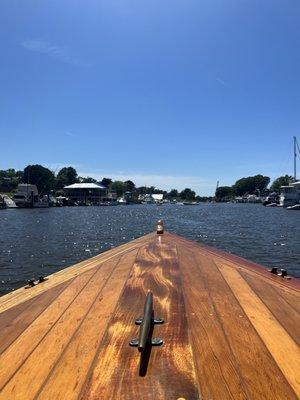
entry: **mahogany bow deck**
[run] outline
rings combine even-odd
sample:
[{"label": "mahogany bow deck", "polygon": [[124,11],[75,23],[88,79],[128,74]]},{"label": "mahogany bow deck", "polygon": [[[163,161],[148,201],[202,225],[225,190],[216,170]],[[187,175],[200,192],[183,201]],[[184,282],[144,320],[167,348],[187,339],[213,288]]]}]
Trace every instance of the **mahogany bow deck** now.
[{"label": "mahogany bow deck", "polygon": [[[80,399],[218,399],[296,399],[300,397],[299,366],[299,313],[300,309],[299,282],[295,279],[289,281],[270,274],[263,268],[241,259],[168,233],[162,235],[150,234],[50,276],[48,280],[30,289],[20,289],[0,299],[0,398],[4,400],[15,399],[27,400],[32,399],[63,400]],[[138,328],[133,321],[141,315],[147,290],[153,291],[155,314],[164,317],[165,323],[154,328],[154,334],[163,338],[164,346],[152,348],[145,376],[139,374],[140,353],[129,345],[129,341],[137,335]]]}]

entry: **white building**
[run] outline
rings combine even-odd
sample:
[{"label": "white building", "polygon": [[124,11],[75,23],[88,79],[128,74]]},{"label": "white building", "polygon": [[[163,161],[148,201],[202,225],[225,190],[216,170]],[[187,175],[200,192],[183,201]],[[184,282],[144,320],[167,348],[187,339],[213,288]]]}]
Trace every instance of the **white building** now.
[{"label": "white building", "polygon": [[86,204],[88,203],[97,204],[107,199],[108,197],[108,191],[105,186],[93,183],[74,183],[63,188],[66,196],[72,201],[77,202],[80,204]]}]

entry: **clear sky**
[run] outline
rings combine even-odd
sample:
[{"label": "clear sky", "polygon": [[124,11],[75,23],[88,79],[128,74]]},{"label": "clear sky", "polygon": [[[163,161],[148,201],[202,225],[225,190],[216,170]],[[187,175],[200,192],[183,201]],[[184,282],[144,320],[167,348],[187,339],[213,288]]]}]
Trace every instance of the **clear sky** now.
[{"label": "clear sky", "polygon": [[12,168],[21,169],[28,164],[39,163],[56,171],[63,165],[72,165],[83,175],[131,179],[139,185],[155,185],[166,189],[192,187],[199,194],[206,195],[214,193],[217,179],[221,185],[232,184],[237,178],[259,173],[275,177],[283,173],[292,173],[292,135],[300,136],[300,0],[85,0],[0,0],[0,44],[1,48],[0,79],[0,169]]}]

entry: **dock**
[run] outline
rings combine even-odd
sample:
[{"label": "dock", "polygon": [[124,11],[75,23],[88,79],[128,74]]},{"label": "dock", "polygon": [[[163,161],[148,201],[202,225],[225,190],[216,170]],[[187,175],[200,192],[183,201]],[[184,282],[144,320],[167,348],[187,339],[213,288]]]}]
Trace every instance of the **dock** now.
[{"label": "dock", "polygon": [[[296,278],[288,279],[272,274],[264,267],[238,257],[167,232],[158,235],[154,232],[79,263],[49,276],[47,280],[27,289],[21,288],[0,298],[0,400],[60,400],[174,399],[179,400],[276,399],[296,400],[300,398],[300,354],[299,350],[300,332],[300,283]],[[149,342],[146,350],[131,346],[139,335],[146,317],[144,305],[149,292],[153,298],[152,331],[147,331],[148,339],[160,338],[161,342]]]}]

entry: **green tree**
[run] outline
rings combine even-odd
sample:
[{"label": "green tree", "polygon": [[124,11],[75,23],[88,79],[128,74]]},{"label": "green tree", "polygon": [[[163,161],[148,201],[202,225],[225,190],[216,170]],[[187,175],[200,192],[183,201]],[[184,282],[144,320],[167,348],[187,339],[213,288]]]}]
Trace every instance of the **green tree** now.
[{"label": "green tree", "polygon": [[125,191],[126,187],[124,183],[125,182],[119,181],[115,181],[110,184],[110,189],[115,192],[116,192],[118,197],[124,196],[123,195]]},{"label": "green tree", "polygon": [[54,188],[55,181],[55,177],[53,172],[46,168],[40,165],[29,165],[24,169],[23,176],[23,182],[36,185],[40,194],[45,194]]},{"label": "green tree", "polygon": [[63,167],[58,173],[56,179],[56,185],[57,189],[61,189],[65,186],[67,186],[77,182],[77,171],[72,167]]},{"label": "green tree", "polygon": [[0,170],[0,192],[10,192],[15,189],[20,182],[22,177],[23,171],[16,171],[13,169],[10,169],[6,170]]},{"label": "green tree", "polygon": [[125,187],[125,191],[133,192],[135,190],[135,186],[134,182],[130,181],[132,180],[128,180],[124,182]]},{"label": "green tree", "polygon": [[293,183],[293,177],[288,175],[284,175],[286,176],[281,176],[274,180],[270,188],[270,191],[279,193],[280,191],[280,187],[283,186],[288,186],[292,181]]},{"label": "green tree", "polygon": [[112,181],[113,180],[109,178],[105,178],[105,176],[100,183],[102,185],[106,187],[107,188],[109,188],[110,184],[111,186]]},{"label": "green tree", "polygon": [[234,193],[238,196],[242,196],[246,194],[256,194],[258,190],[261,194],[262,193],[266,190],[268,185],[270,181],[270,178],[266,176],[260,175],[254,175],[256,176],[242,178],[236,181],[234,185],[233,186]]},{"label": "green tree", "polygon": [[233,188],[229,186],[220,186],[216,191],[215,197],[219,200],[224,199],[228,199],[232,197],[234,193],[233,190]]},{"label": "green tree", "polygon": [[167,195],[168,198],[172,198],[173,199],[179,197],[179,195],[178,190],[174,189],[171,189],[169,193]]},{"label": "green tree", "polygon": [[195,195],[196,195],[194,191],[193,191],[189,188],[185,188],[184,190],[180,192],[180,198],[183,200],[195,200]]}]

